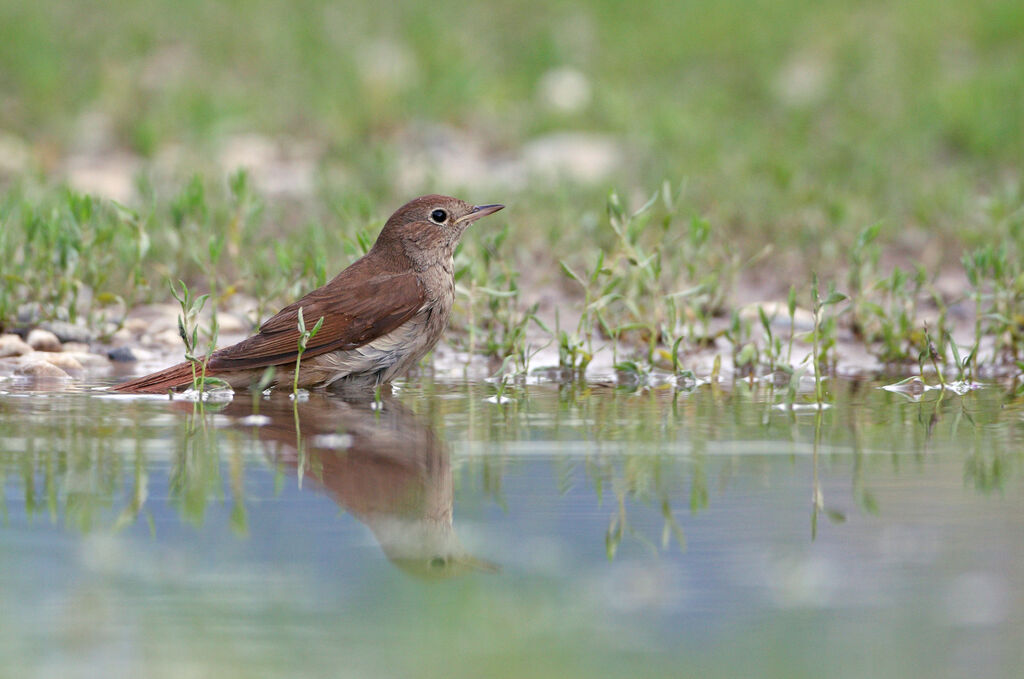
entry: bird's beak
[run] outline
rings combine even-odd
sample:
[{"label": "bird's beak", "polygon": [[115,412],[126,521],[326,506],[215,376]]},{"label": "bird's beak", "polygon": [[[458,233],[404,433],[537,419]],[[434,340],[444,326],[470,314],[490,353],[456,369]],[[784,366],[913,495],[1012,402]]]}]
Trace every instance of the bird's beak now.
[{"label": "bird's beak", "polygon": [[468,213],[456,221],[461,222],[471,223],[481,218],[494,213],[504,208],[506,206],[499,204],[486,205],[474,206],[472,212]]}]

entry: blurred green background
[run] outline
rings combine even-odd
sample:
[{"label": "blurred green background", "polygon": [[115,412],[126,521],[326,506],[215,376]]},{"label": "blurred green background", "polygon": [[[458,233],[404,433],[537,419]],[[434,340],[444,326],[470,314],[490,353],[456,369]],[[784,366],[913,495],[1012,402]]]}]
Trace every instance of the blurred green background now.
[{"label": "blurred green background", "polygon": [[350,181],[387,193],[397,146],[411,125],[440,122],[470,136],[493,155],[513,154],[527,141],[555,131],[585,131],[608,136],[622,147],[627,162],[617,165],[602,183],[647,191],[666,179],[692,178],[704,207],[721,211],[747,228],[842,225],[847,219],[891,219],[928,227],[963,228],[965,189],[980,193],[1007,179],[1017,179],[1024,154],[1024,6],[1015,1],[947,2],[744,1],[653,3],[515,1],[477,4],[403,1],[372,9],[363,3],[247,0],[243,2],[139,1],[83,3],[66,0],[0,3],[0,129],[24,141],[45,170],[89,144],[153,160],[174,147],[213,149],[230,134],[253,133],[315,142],[321,162],[351,169]]},{"label": "blurred green background", "polygon": [[745,257],[775,246],[757,265],[774,293],[806,280],[809,269],[838,270],[861,229],[880,221],[882,262],[956,268],[964,249],[1019,236],[1024,138],[1024,4],[1014,0],[929,2],[751,1],[640,3],[517,0],[499,3],[400,0],[383,7],[315,0],[226,2],[2,0],[0,9],[0,179],[7,188],[7,220],[18,222],[14,202],[45,203],[45,189],[61,182],[135,206],[177,195],[195,172],[219,186],[238,167],[247,167],[281,234],[312,223],[343,231],[377,223],[412,195],[435,190],[479,202],[505,202],[515,244],[506,247],[504,259],[543,283],[559,278],[558,258],[584,267],[591,243],[606,244],[614,237],[604,221],[606,194],[616,189],[634,209],[667,181],[678,192],[681,211],[707,219],[720,246]]}]

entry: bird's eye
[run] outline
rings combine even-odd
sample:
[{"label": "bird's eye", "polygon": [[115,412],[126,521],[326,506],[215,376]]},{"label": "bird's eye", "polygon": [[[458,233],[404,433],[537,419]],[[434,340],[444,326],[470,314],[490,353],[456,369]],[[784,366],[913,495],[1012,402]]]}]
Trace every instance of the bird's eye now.
[{"label": "bird's eye", "polygon": [[430,219],[436,223],[440,224],[446,221],[448,217],[448,213],[442,209],[434,209],[430,215]]}]

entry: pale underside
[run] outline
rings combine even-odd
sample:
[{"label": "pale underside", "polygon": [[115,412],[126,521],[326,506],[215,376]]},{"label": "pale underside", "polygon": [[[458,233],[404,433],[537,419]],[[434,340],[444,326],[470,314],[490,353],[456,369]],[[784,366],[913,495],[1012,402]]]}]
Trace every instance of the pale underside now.
[{"label": "pale underside", "polygon": [[[358,348],[328,352],[320,355],[301,359],[298,386],[304,388],[325,387],[366,389],[387,382],[405,373],[433,348],[447,323],[447,315],[425,305],[416,315],[394,330]],[[243,388],[259,380],[265,368],[226,372],[218,375],[236,389]],[[277,366],[273,386],[291,388],[294,377],[294,363]]]}]

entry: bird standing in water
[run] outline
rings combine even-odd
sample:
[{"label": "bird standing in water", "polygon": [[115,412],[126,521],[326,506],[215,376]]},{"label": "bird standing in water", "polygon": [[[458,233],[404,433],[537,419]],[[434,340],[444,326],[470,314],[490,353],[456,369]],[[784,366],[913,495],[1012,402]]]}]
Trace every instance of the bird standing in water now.
[{"label": "bird standing in water", "polygon": [[[276,366],[276,385],[291,384],[301,335],[298,326],[299,309],[310,326],[323,317],[322,327],[308,343],[300,361],[298,385],[306,388],[334,386],[346,389],[372,389],[405,373],[436,345],[448,322],[454,298],[453,251],[469,224],[505,207],[497,204],[475,206],[449,196],[425,195],[406,203],[388,219],[371,250],[329,282],[282,309],[261,326],[258,333],[238,343],[213,352],[206,366],[206,375],[217,377],[239,390],[259,381],[267,367]],[[187,361],[161,371],[114,386],[115,390],[128,393],[162,393],[191,385],[193,372]]]}]

